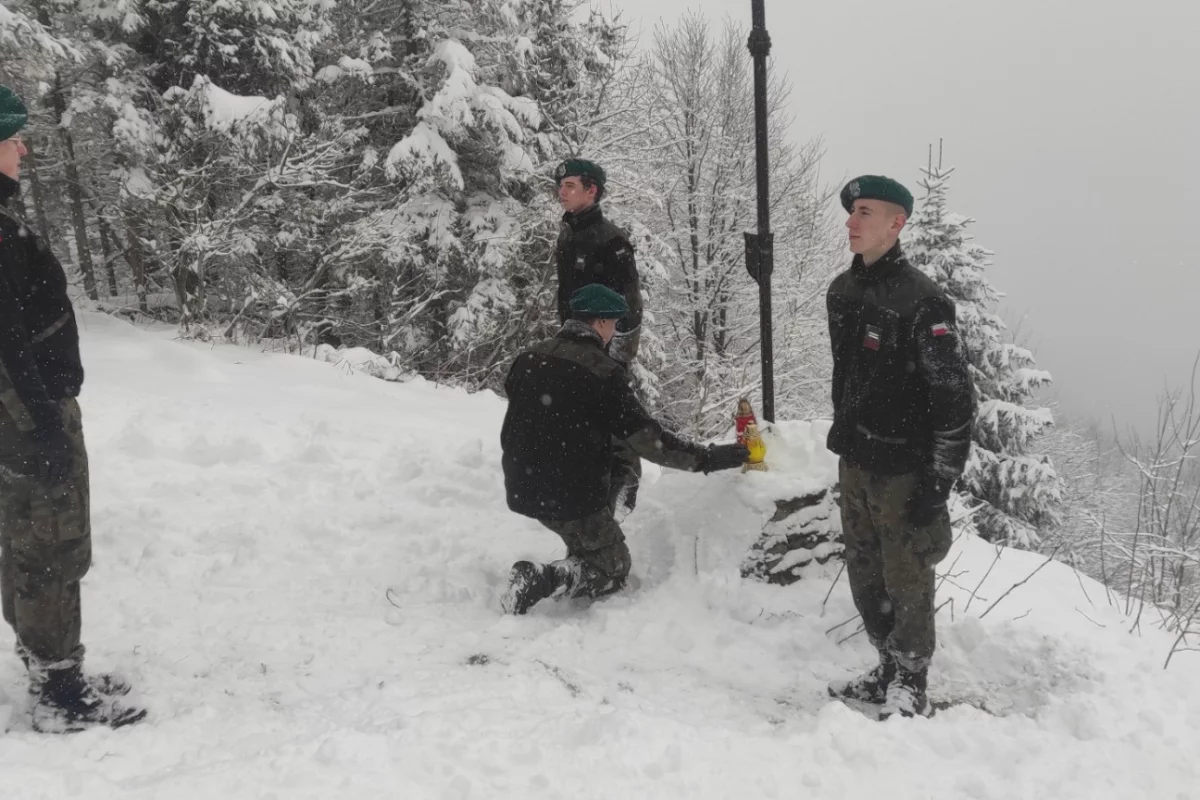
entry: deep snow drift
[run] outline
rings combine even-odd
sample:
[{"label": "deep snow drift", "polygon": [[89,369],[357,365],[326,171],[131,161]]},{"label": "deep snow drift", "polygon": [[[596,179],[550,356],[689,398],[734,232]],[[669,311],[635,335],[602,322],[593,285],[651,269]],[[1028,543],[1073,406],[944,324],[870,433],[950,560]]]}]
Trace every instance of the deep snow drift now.
[{"label": "deep snow drift", "polygon": [[[556,537],[504,507],[498,436],[504,401],[415,381],[396,385],[310,359],[175,342],[169,330],[142,331],[105,316],[84,313],[85,423],[93,464],[95,564],[84,585],[85,634],[91,668],[122,670],[151,714],[139,727],[50,738],[29,731],[24,678],[15,656],[0,658],[0,798],[39,798],[584,798],[1200,798],[1200,657],[1188,652],[1161,669],[1172,641],[1144,618],[1140,637],[1109,603],[1102,587],[1052,563],[980,618],[989,605],[1042,564],[1041,557],[1007,550],[966,608],[997,551],[963,536],[942,566],[953,573],[940,589],[940,647],[931,676],[932,696],[972,701],[928,719],[874,722],[824,695],[825,683],[869,665],[871,648],[851,624],[825,632],[855,615],[844,578],[823,605],[837,566],[819,567],[798,585],[783,588],[745,582],[737,568],[778,499],[827,486],[836,463],[822,447],[823,424],[785,423],[770,441],[770,473],[660,474],[626,524],[640,589],[593,605],[542,605],[525,618],[503,617],[497,604],[509,566],[515,559],[559,557]],[[12,633],[2,629],[0,653],[9,653]]]}]

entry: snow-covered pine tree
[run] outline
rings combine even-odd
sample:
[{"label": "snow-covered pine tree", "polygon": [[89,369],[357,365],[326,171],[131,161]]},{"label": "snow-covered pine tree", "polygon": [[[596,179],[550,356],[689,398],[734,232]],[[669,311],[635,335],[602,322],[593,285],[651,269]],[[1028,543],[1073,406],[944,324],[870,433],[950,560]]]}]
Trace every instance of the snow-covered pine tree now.
[{"label": "snow-covered pine tree", "polygon": [[548,193],[549,164],[567,154],[576,119],[587,106],[582,100],[616,55],[610,44],[618,39],[611,25],[595,15],[580,22],[577,2],[490,0],[484,2],[404,0],[397,9],[356,2],[342,4],[335,18],[335,47],[328,48],[316,78],[333,88],[322,97],[322,111],[363,127],[361,158],[379,192],[345,234],[355,241],[355,257],[343,259],[336,280],[359,289],[360,306],[340,310],[346,334],[372,328],[378,335],[370,344],[391,349],[407,364],[432,376],[473,386],[498,385],[504,359],[530,338],[545,332],[547,316],[553,317],[548,269],[557,212]]},{"label": "snow-covered pine tree", "polygon": [[[109,295],[115,292],[116,277],[113,262],[116,258],[111,230],[100,213],[96,190],[107,170],[102,157],[107,151],[105,135],[96,126],[92,100],[106,70],[120,57],[102,41],[103,25],[96,25],[103,0],[47,2],[43,0],[10,0],[10,7],[1,14],[12,34],[0,37],[14,45],[23,39],[24,45],[14,47],[13,58],[0,57],[5,69],[16,73],[8,82],[24,94],[34,113],[26,136],[31,155],[24,164],[35,220],[64,261],[77,268],[85,294],[92,300],[99,299],[101,282]],[[104,258],[96,259],[93,250],[100,250]]]},{"label": "snow-covered pine tree", "polygon": [[[0,5],[0,82],[12,88],[22,96],[30,110],[30,120],[22,135],[31,154],[25,161],[23,181],[29,191],[14,200],[51,242],[58,245],[55,227],[61,218],[56,212],[66,206],[55,202],[60,193],[50,188],[59,164],[55,150],[57,145],[52,116],[45,111],[43,97],[59,67],[80,62],[83,56],[75,42],[62,31],[42,24],[38,19],[38,8],[27,0],[8,0]],[[57,246],[60,257],[66,255]]]},{"label": "snow-covered pine tree", "polygon": [[[159,243],[155,255],[171,268],[184,331],[204,336],[210,312],[225,318],[264,303],[269,307],[265,334],[288,307],[288,279],[315,270],[313,251],[296,254],[289,244],[307,241],[309,200],[316,202],[325,176],[314,174],[305,157],[319,147],[320,133],[303,128],[297,95],[312,81],[313,50],[329,30],[329,0],[147,0],[137,5],[138,16],[123,27],[125,41],[141,60],[155,108],[153,152],[142,152],[147,180],[137,198],[150,203],[153,218],[144,221],[143,241]],[[281,188],[299,185],[314,191],[289,193]],[[339,139],[336,132],[326,138],[331,145]]]},{"label": "snow-covered pine tree", "polygon": [[985,274],[993,253],[976,243],[966,228],[975,220],[947,209],[947,182],[954,169],[942,167],[940,159],[935,167],[931,158],[920,184],[926,193],[906,230],[903,247],[909,260],[943,288],[956,305],[958,325],[967,348],[979,406],[970,457],[960,487],[978,509],[973,521],[981,536],[990,541],[1026,548],[1038,546],[1042,530],[1058,524],[1064,484],[1048,457],[1033,451],[1038,440],[1054,423],[1050,409],[1037,404],[1034,396],[1038,388],[1051,383],[1050,373],[1037,369],[1032,351],[1013,343],[1006,324],[992,309],[1001,297]]}]

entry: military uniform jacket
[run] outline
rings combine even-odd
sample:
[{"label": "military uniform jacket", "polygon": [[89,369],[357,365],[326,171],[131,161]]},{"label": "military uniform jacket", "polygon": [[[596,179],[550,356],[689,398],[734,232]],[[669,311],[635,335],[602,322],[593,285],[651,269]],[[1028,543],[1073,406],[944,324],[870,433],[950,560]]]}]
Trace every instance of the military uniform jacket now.
[{"label": "military uniform jacket", "polygon": [[18,191],[18,182],[0,174],[0,404],[23,430],[61,428],[62,422],[57,400],[78,396],[83,382],[83,370],[80,356],[78,327],[68,293],[68,284],[63,268],[47,246],[6,204]]},{"label": "military uniform jacket", "polygon": [[954,305],[934,282],[906,261],[898,244],[881,259],[868,268],[857,255],[850,269],[836,277],[828,290],[827,304],[833,359],[832,396],[835,420],[828,436],[828,448],[861,468],[883,474],[930,473],[953,480],[961,475],[968,457],[975,404],[966,349],[957,327]]},{"label": "military uniform jacket", "polygon": [[561,324],[571,317],[569,301],[574,292],[588,284],[599,283],[622,295],[629,306],[631,312],[618,322],[618,331],[624,334],[641,326],[643,306],[639,279],[633,247],[624,231],[604,218],[600,205],[594,205],[577,214],[565,214],[556,249],[558,284],[557,307],[559,320]]},{"label": "military uniform jacket", "polygon": [[614,439],[626,439],[641,456],[668,467],[694,471],[703,468],[704,452],[698,445],[684,441],[666,431],[642,407],[628,383],[623,367],[604,352],[601,337],[579,321],[569,321],[558,335],[523,351],[515,360],[504,383],[509,403],[501,431],[502,461],[508,506],[515,512],[539,519],[562,521],[582,518],[602,509],[608,503]]}]

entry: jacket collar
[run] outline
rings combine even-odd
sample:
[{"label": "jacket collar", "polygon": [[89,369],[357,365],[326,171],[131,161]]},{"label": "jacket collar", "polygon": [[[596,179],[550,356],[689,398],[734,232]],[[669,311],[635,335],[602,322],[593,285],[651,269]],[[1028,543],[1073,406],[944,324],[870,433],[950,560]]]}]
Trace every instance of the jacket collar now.
[{"label": "jacket collar", "polygon": [[579,230],[593,225],[603,221],[603,214],[599,203],[596,203],[581,211],[576,213],[566,212],[563,216],[563,222],[573,230]]},{"label": "jacket collar", "polygon": [[591,341],[603,350],[604,343],[600,335],[591,327],[582,321],[574,319],[569,319],[565,323],[557,335],[557,338],[579,341]]},{"label": "jacket collar", "polygon": [[899,241],[897,241],[890,250],[878,260],[869,266],[864,263],[862,255],[855,255],[851,265],[851,271],[858,280],[867,283],[875,283],[885,279],[907,263],[902,251]]},{"label": "jacket collar", "polygon": [[20,184],[16,181],[6,175],[0,174],[0,206],[6,206],[10,198],[14,196],[19,192]]}]

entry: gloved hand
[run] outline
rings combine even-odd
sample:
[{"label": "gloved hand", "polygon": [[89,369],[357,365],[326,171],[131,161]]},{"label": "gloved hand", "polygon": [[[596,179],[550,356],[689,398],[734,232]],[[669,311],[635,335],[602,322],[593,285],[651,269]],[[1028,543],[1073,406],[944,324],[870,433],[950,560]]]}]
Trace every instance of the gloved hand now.
[{"label": "gloved hand", "polygon": [[36,461],[35,465],[39,479],[51,486],[58,485],[65,481],[70,474],[74,458],[74,449],[71,441],[62,428],[38,428],[33,431],[33,437],[37,444]]},{"label": "gloved hand", "polygon": [[930,524],[941,511],[947,507],[947,503],[953,482],[946,478],[931,474],[926,474],[918,482],[916,487],[908,500],[906,509],[909,522],[916,526],[924,526]]},{"label": "gloved hand", "polygon": [[706,475],[711,472],[739,467],[749,459],[749,450],[744,444],[735,444],[721,445],[711,444],[702,452],[701,469]]}]

